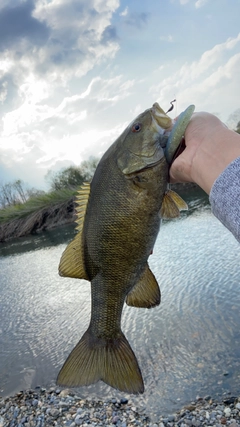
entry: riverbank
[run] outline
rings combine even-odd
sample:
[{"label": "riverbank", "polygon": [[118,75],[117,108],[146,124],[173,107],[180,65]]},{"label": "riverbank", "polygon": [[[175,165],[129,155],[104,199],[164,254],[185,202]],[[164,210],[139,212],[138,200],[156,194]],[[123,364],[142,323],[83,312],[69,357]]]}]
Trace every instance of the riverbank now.
[{"label": "riverbank", "polygon": [[121,400],[111,399],[104,401],[97,401],[89,399],[83,399],[72,391],[67,389],[63,390],[53,388],[48,390],[38,387],[34,390],[22,391],[11,397],[0,399],[0,427],[26,427],[63,426],[70,427],[81,426],[85,427],[102,426],[132,427],[137,426],[160,427],[176,427],[207,426],[220,427],[224,425],[231,427],[240,427],[240,397],[227,395],[219,401],[212,399],[209,395],[204,398],[197,397],[195,401],[186,406],[176,413],[162,416],[151,416],[138,409],[131,401],[126,398],[122,398]]},{"label": "riverbank", "polygon": [[[46,230],[55,228],[62,225],[73,223],[75,219],[75,213],[74,209],[75,205],[75,197],[70,197],[63,201],[42,207],[20,218],[14,218],[9,221],[0,222],[0,243],[16,238],[22,237],[30,234],[34,235]],[[201,194],[205,194],[196,184],[190,183],[186,183],[184,184],[177,184],[171,185],[171,189],[179,193],[188,203],[191,198],[191,194],[195,191]]]},{"label": "riverbank", "polygon": [[17,218],[7,222],[0,223],[0,243],[5,242],[12,239],[22,237],[31,234],[36,234],[46,230],[54,228],[66,224],[74,222],[74,199],[73,197],[68,200],[63,202],[58,203],[42,208],[31,213],[25,217],[21,218]]}]

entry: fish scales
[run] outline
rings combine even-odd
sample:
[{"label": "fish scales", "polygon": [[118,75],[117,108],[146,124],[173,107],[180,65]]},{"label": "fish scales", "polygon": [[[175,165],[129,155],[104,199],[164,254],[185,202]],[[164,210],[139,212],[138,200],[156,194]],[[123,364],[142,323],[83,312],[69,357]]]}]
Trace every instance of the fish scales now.
[{"label": "fish scales", "polygon": [[[174,193],[167,190],[169,165],[164,154],[166,142],[165,132],[171,131],[173,123],[156,102],[152,108],[139,115],[126,129],[104,155],[98,165],[90,185],[85,185],[78,195],[78,228],[79,232],[63,253],[58,272],[63,276],[88,279],[91,283],[91,317],[88,329],[68,357],[58,375],[57,384],[68,386],[79,386],[91,384],[101,380],[122,391],[141,394],[144,390],[143,378],[135,355],[121,329],[121,318],[124,302],[132,306],[149,308],[160,304],[160,291],[155,278],[148,266],[148,258],[152,251],[159,230],[162,211],[171,217],[179,214],[178,208],[186,210],[186,204]],[[174,127],[174,142],[178,146],[183,134]],[[173,147],[167,147],[170,159]],[[184,116],[184,127],[187,121]]]},{"label": "fish scales", "polygon": [[90,280],[98,273],[99,266],[104,273],[117,275],[118,279],[123,278],[127,290],[134,285],[127,283],[126,278],[145,263],[155,242],[160,224],[160,210],[166,187],[168,168],[165,158],[157,165],[142,172],[142,176],[152,183],[150,188],[144,189],[133,183],[134,177],[126,179],[120,172],[111,156],[105,160],[96,171],[91,186],[91,191],[83,231],[85,261]]},{"label": "fish scales", "polygon": [[[92,284],[92,316],[97,334],[108,334],[109,338],[114,337],[113,332],[119,331],[122,308],[126,296],[135,284],[146,266],[147,260],[155,242],[160,223],[161,192],[163,198],[165,190],[165,183],[168,171],[167,163],[163,157],[160,164],[151,169],[147,169],[141,173],[151,180],[154,174],[153,187],[146,191],[133,183],[131,179],[125,179],[116,166],[114,158],[110,157],[101,164],[95,175],[91,185],[91,191],[83,230],[84,248],[84,257],[86,261],[86,268]],[[163,181],[161,172],[165,168],[165,176]],[[99,176],[101,176],[101,186],[99,186]],[[101,189],[105,192],[104,198]]]}]

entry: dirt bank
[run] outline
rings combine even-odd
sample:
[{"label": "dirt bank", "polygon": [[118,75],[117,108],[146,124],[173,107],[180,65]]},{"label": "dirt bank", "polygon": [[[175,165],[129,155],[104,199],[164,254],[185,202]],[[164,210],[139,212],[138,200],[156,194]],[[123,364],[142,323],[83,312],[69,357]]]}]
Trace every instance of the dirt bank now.
[{"label": "dirt bank", "polygon": [[[75,218],[74,211],[74,196],[67,201],[55,204],[38,210],[21,219],[16,219],[6,222],[0,224],[0,243],[5,242],[13,238],[21,237],[30,234],[36,234],[47,229],[50,229],[62,225],[73,222]],[[170,188],[180,194],[183,198],[187,197],[188,199],[191,192],[200,191],[200,193],[205,194],[196,184],[190,183],[183,184],[172,184]]]},{"label": "dirt bank", "polygon": [[53,228],[65,224],[70,223],[74,221],[74,198],[72,198],[65,202],[59,203],[54,205],[50,207],[43,208],[23,218],[19,219],[15,219],[5,223],[0,224],[0,242],[4,242],[11,239],[21,237],[30,234],[34,234],[38,233],[47,229]]}]

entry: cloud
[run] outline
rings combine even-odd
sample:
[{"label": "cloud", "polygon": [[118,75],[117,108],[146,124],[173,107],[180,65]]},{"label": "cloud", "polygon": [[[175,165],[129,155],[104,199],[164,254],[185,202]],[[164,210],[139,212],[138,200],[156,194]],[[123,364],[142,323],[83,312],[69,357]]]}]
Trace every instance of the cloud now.
[{"label": "cloud", "polygon": [[[125,89],[111,98],[106,86],[111,87],[111,81],[102,81],[98,88],[98,79],[93,80],[88,89],[90,98],[88,103],[88,94],[80,90],[81,97],[78,92],[81,86],[81,77],[86,75],[93,67],[113,58],[119,48],[119,44],[116,27],[111,24],[112,15],[119,8],[119,0],[60,0],[54,0],[50,2],[43,0],[17,0],[0,4],[0,48],[1,52],[0,61],[0,106],[1,110],[0,133],[0,146],[1,162],[7,166],[32,161],[35,165],[37,158],[44,159],[51,143],[55,150],[50,157],[58,161],[57,151],[58,137],[68,143],[69,139],[66,135],[66,130],[69,126],[74,135],[80,123],[85,123],[95,108],[91,98],[97,86],[99,93],[98,102],[102,101],[103,109],[125,94]],[[66,145],[63,153],[58,156],[65,158]],[[19,155],[24,152],[25,160]],[[68,158],[75,158],[72,154]]]},{"label": "cloud", "polygon": [[195,6],[196,8],[200,8],[205,5],[208,1],[209,0],[196,0],[198,1],[192,0],[179,0],[181,5],[185,5],[191,2],[193,2],[191,3],[195,2]]},{"label": "cloud", "polygon": [[[18,108],[7,113],[2,120],[3,126],[0,144],[0,153],[6,154],[0,161],[6,166],[22,173],[23,165],[33,163],[37,169],[42,169],[42,177],[46,174],[46,170],[50,168],[54,169],[56,164],[78,164],[84,159],[88,158],[92,153],[95,146],[95,155],[100,156],[123,129],[122,124],[118,117],[114,117],[115,123],[111,123],[111,115],[115,116],[116,112],[112,112],[112,107],[130,95],[131,91],[135,84],[134,80],[124,79],[124,75],[118,75],[108,79],[104,79],[100,77],[94,77],[86,88],[80,93],[64,97],[57,106],[51,106],[44,100],[48,101],[49,91],[48,83],[31,75],[26,83],[19,90],[24,93],[25,100]],[[39,180],[40,171],[37,176]]]},{"label": "cloud", "polygon": [[[203,53],[199,59],[190,63],[188,62],[182,65],[177,71],[162,79],[161,83],[151,87],[150,93],[155,95],[159,99],[172,99],[172,97],[177,97],[178,103],[178,107],[180,111],[191,103],[196,104],[197,109],[204,109],[207,111],[217,112],[220,105],[220,109],[224,115],[223,119],[226,120],[228,114],[239,106],[238,89],[240,86],[240,77],[239,73],[240,65],[240,55],[238,46],[240,42],[240,33],[234,38],[228,38],[225,42],[216,45],[211,49]],[[231,97],[227,96],[231,93]]]},{"label": "cloud", "polygon": [[200,8],[204,6],[208,1],[209,0],[197,0],[195,4],[196,9],[197,8]]},{"label": "cloud", "polygon": [[103,44],[108,44],[109,41],[117,41],[118,39],[116,28],[112,25],[110,25],[106,27],[102,34],[101,39],[101,40]]},{"label": "cloud", "polygon": [[9,117],[4,116],[12,110],[11,118],[22,117],[12,122],[13,132],[15,127],[23,127],[30,122],[34,123],[38,116],[48,116],[51,109],[39,104],[46,98],[51,106],[57,99],[64,98],[72,79],[82,77],[97,64],[114,57],[119,48],[116,30],[111,24],[112,13],[119,7],[118,0],[111,0],[105,1],[97,0],[81,1],[77,0],[67,1],[68,0],[46,2],[42,0],[35,2],[28,0],[24,2],[15,2],[13,6],[5,5],[0,11],[0,40],[4,40],[4,45],[0,43],[0,48],[4,46],[0,59],[0,101],[2,105],[2,115],[4,124],[10,123]]},{"label": "cloud", "polygon": [[46,43],[50,33],[50,30],[46,24],[39,21],[31,15],[34,9],[34,4],[33,0],[28,0],[18,4],[10,2],[0,10],[0,50],[5,50],[13,45],[18,48],[18,54],[21,54],[21,46],[24,45],[24,49],[26,49],[26,43],[32,45],[36,45],[40,46]]},{"label": "cloud", "polygon": [[120,16],[127,16],[129,10],[128,5],[120,14]]},{"label": "cloud", "polygon": [[[178,42],[178,29],[173,28],[174,33],[159,29],[159,22],[156,30],[154,17],[149,3],[144,11],[132,9],[134,2],[120,8],[120,0],[13,0],[1,0],[0,5],[0,51],[0,169],[13,172],[15,178],[26,179],[27,175],[32,185],[38,185],[32,180],[42,180],[47,170],[61,165],[78,164],[91,155],[100,156],[135,116],[157,100],[165,107],[169,107],[169,101],[176,97],[179,112],[191,103],[196,103],[196,108],[211,111],[231,112],[239,107],[238,93],[240,75],[239,50],[240,34],[212,47],[199,56],[199,46],[190,53],[196,59],[186,61],[188,50],[183,55],[174,48],[173,40]],[[198,0],[182,0],[181,5],[189,3],[192,14],[197,15],[195,8],[204,4]],[[168,49],[161,49],[166,42]],[[21,22],[17,22],[17,16],[21,16]]]},{"label": "cloud", "polygon": [[8,84],[6,80],[2,81],[4,82],[0,82],[1,87],[0,94],[0,103],[4,104],[2,103],[5,101],[7,97],[7,88]]},{"label": "cloud", "polygon": [[[68,79],[76,75],[81,76],[86,74],[98,61],[114,56],[118,49],[116,28],[111,25],[111,18],[113,13],[119,6],[118,0],[109,0],[105,2],[98,0],[81,1],[77,0],[68,1],[64,0],[60,1],[54,0],[50,2],[27,0],[28,1],[14,3],[16,6],[6,6],[0,10],[0,49],[2,49],[1,63],[5,61],[12,62],[12,67],[7,71],[13,73],[15,81],[21,81],[32,72],[42,76],[52,81],[65,83]],[[19,71],[16,77],[16,67]]]}]

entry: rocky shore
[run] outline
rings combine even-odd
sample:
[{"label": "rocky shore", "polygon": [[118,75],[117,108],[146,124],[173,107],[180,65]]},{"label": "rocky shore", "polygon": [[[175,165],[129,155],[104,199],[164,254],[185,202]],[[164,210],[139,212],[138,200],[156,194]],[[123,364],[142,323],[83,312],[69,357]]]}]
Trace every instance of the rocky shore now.
[{"label": "rocky shore", "polygon": [[206,426],[219,427],[223,426],[236,427],[240,427],[240,397],[227,395],[219,401],[212,399],[209,395],[204,398],[197,397],[196,400],[176,413],[165,416],[154,417],[154,419],[144,413],[135,406],[130,400],[123,398],[120,400],[112,399],[104,401],[98,401],[83,399],[72,391],[67,389],[63,390],[53,388],[49,390],[38,387],[36,389],[19,392],[15,396],[2,399],[0,397],[0,427],[31,427],[60,426],[73,427],[77,426],[88,427],[108,426],[115,427],[131,427],[138,426],[161,427],[191,427]]}]

